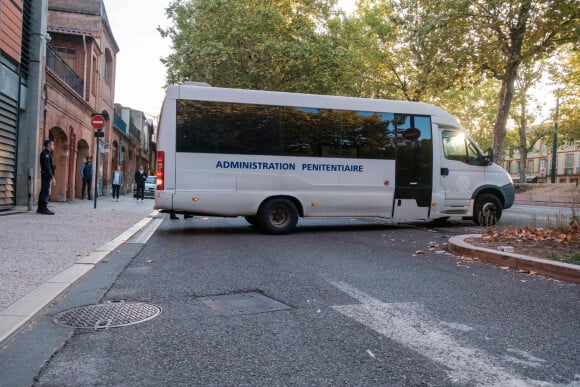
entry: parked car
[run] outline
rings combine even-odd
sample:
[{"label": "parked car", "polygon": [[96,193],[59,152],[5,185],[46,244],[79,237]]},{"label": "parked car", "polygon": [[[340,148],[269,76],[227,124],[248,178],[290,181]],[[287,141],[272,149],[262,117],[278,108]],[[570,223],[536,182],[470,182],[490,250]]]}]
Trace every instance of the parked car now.
[{"label": "parked car", "polygon": [[[156,176],[148,176],[146,179],[145,183],[144,196],[146,198],[153,198],[155,197],[156,185]],[[136,184],[133,184],[133,195],[135,199],[137,196],[137,191]]]}]

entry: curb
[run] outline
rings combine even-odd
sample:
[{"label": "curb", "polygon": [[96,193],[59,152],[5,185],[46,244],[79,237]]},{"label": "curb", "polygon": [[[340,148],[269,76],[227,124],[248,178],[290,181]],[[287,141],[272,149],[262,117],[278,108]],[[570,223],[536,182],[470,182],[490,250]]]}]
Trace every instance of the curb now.
[{"label": "curb", "polygon": [[575,265],[512,253],[499,251],[491,249],[475,246],[464,241],[467,239],[481,237],[481,234],[471,234],[467,235],[449,237],[448,244],[449,251],[459,255],[471,256],[476,257],[483,262],[489,263],[494,265],[532,273],[576,284],[580,284],[580,265]]},{"label": "curb", "polygon": [[70,287],[79,279],[94,268],[97,264],[107,257],[117,248],[147,226],[150,222],[154,220],[159,211],[155,210],[111,241],[106,243],[95,250],[88,256],[80,258],[73,264],[16,301],[0,312],[0,345],[2,345],[22,328],[26,324]]}]

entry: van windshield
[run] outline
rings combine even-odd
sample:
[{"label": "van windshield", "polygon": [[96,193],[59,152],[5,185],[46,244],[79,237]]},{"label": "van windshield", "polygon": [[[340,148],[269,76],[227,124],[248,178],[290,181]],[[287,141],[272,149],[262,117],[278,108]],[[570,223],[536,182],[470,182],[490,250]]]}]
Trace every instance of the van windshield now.
[{"label": "van windshield", "polygon": [[148,176],[146,179],[146,183],[155,183],[156,181],[156,177],[154,176]]}]

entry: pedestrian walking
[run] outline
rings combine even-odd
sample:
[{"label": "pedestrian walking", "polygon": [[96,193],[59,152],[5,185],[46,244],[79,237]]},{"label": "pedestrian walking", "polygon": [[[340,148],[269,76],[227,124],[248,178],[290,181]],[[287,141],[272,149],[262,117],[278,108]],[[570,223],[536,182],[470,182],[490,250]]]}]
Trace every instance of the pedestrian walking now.
[{"label": "pedestrian walking", "polygon": [[115,171],[114,170],[111,177],[112,187],[112,192],[113,200],[117,202],[119,202],[119,194],[120,188],[123,183],[123,173],[121,170],[121,166],[122,165],[118,164]]},{"label": "pedestrian walking", "polygon": [[54,144],[52,140],[45,140],[43,144],[44,148],[40,155],[41,179],[41,189],[39,193],[37,213],[47,215],[54,215],[54,212],[48,210],[48,204],[50,187],[56,183],[54,176],[55,169],[52,158],[52,153],[54,149]]},{"label": "pedestrian walking", "polygon": [[85,193],[85,189],[87,189],[87,199],[91,201],[91,189],[92,181],[94,170],[92,163],[91,157],[89,155],[86,160],[81,169],[82,187],[81,199],[84,199]]},{"label": "pedestrian walking", "polygon": [[144,195],[145,183],[147,177],[147,173],[144,170],[144,169],[143,165],[141,165],[138,171],[135,172],[135,181],[137,189],[136,192],[136,199],[138,201],[140,197],[143,204]]}]

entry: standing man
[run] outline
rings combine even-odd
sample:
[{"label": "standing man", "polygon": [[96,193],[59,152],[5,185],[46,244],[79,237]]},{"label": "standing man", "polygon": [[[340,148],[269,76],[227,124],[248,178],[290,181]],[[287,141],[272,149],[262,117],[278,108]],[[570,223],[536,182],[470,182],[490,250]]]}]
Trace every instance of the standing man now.
[{"label": "standing man", "polygon": [[50,186],[56,183],[55,181],[52,157],[52,152],[54,149],[54,144],[52,140],[45,140],[43,144],[44,148],[40,155],[41,179],[41,189],[39,195],[37,213],[47,215],[54,215],[54,213],[47,208],[49,198]]},{"label": "standing man", "polygon": [[84,199],[85,194],[85,190],[87,187],[87,196],[88,200],[91,200],[91,189],[93,174],[93,167],[92,162],[90,156],[86,157],[86,161],[83,165],[81,169],[82,185],[82,190],[81,199]]},{"label": "standing man", "polygon": [[121,170],[121,166],[122,165],[118,164],[115,171],[113,172],[111,177],[112,189],[112,193],[113,201],[119,202],[119,194],[120,188],[123,183],[123,173]]},{"label": "standing man", "polygon": [[144,170],[144,166],[142,165],[141,164],[139,170],[135,172],[135,181],[137,188],[136,196],[137,202],[141,197],[141,201],[143,204],[144,195],[145,183],[147,176],[146,172]]}]

